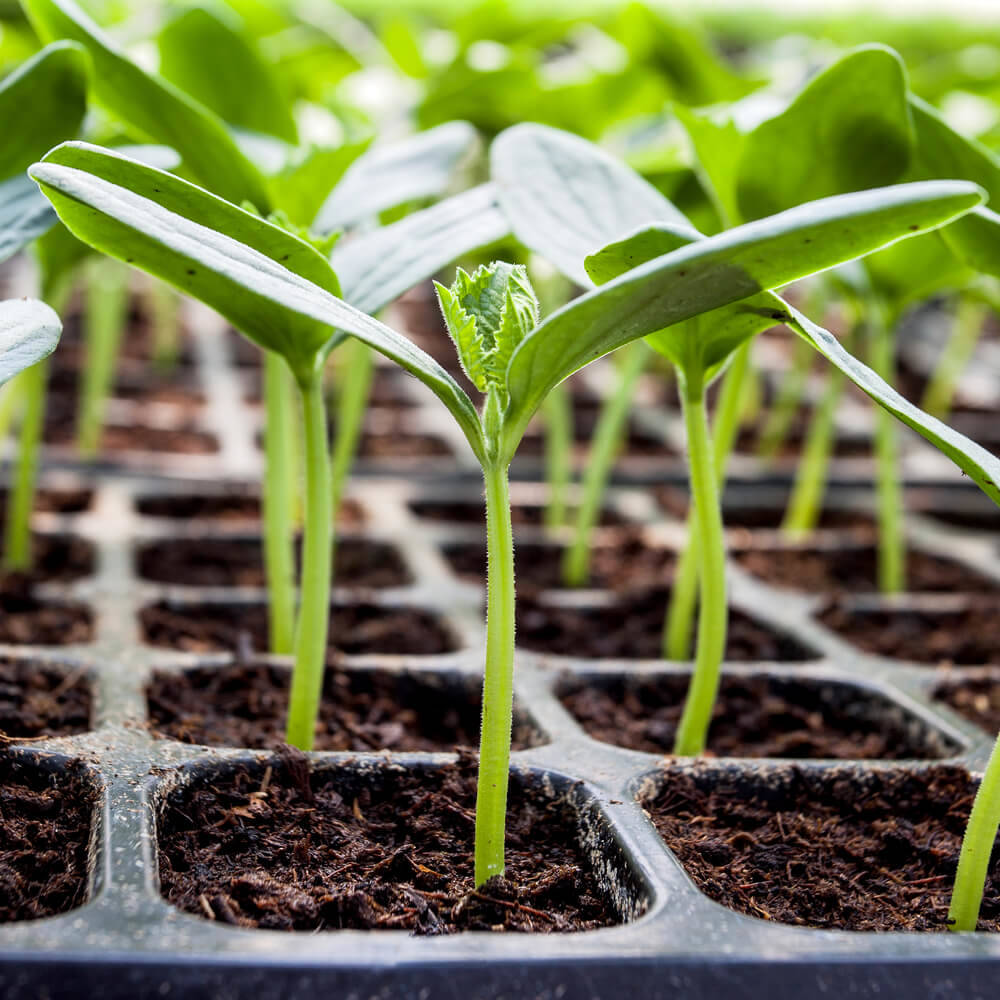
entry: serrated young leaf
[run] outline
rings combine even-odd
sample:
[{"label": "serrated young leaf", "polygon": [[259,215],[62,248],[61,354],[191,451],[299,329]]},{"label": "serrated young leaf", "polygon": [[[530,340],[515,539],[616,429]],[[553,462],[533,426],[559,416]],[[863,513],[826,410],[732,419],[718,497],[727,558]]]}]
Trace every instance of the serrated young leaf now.
[{"label": "serrated young leaf", "polygon": [[[479,332],[475,318],[466,311],[453,292],[435,280],[434,283],[447,329],[456,347],[460,362],[468,378],[479,391],[485,392],[487,388],[486,359],[482,336]],[[465,275],[464,271],[459,267],[459,275]]]},{"label": "serrated young leaf", "polygon": [[521,274],[511,280],[507,287],[505,304],[501,318],[501,325],[496,337],[496,346],[489,360],[489,368],[493,383],[506,387],[506,370],[514,350],[539,321],[539,306],[533,290],[527,283],[526,272],[523,284],[519,279]]}]

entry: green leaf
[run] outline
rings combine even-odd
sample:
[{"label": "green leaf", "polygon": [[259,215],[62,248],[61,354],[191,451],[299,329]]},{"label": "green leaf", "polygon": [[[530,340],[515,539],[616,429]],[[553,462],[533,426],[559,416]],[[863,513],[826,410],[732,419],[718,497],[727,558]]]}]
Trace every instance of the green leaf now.
[{"label": "green leaf", "polygon": [[233,202],[249,201],[263,211],[270,209],[263,177],[241,151],[223,123],[206,108],[158,76],[144,72],[130,60],[72,0],[22,0],[22,5],[39,37],[49,41],[65,38],[78,42],[86,48],[93,65],[91,81],[92,93],[100,103],[137,133],[139,138],[162,143],[177,150],[186,166],[199,182]]},{"label": "green leaf", "polygon": [[311,247],[287,232],[182,180],[95,147],[76,142],[58,148],[29,170],[74,235],[97,249],[151,273],[210,305],[263,347],[281,352],[301,379],[325,356],[337,331],[357,337],[422,380],[448,407],[479,457],[485,455],[478,415],[467,395],[433,359],[397,333],[336,297],[336,279],[328,263]]},{"label": "green leaf", "polygon": [[471,154],[479,141],[475,130],[466,122],[457,121],[444,124],[391,145],[373,147],[352,163],[316,216],[314,227],[319,233],[345,227],[376,216],[382,211],[408,202],[438,195],[447,188],[461,162]]},{"label": "green leaf", "polygon": [[297,127],[289,104],[284,98],[279,81],[249,40],[204,8],[196,7],[183,12],[167,23],[157,38],[161,75],[180,89],[203,104],[232,126],[275,136],[293,145],[298,143]]},{"label": "green leaf", "polygon": [[347,144],[334,149],[312,148],[268,177],[268,182],[272,205],[286,213],[290,220],[297,224],[314,228],[313,223],[323,203],[349,167],[369,147],[370,139],[360,142]]},{"label": "green leaf", "polygon": [[1000,459],[982,447],[910,403],[873,371],[846,351],[836,337],[775,296],[775,304],[782,303],[786,312],[784,321],[820,351],[823,355],[875,401],[929,441],[952,460],[996,503],[1000,504]]},{"label": "green leaf", "polygon": [[574,301],[544,321],[515,351],[507,374],[510,400],[506,422],[509,431],[505,446],[515,447],[528,421],[552,387],[585,364],[633,340],[711,310],[842,263],[903,238],[944,224],[982,202],[982,191],[970,183],[941,181],[897,186],[824,199],[713,236],[654,259]]},{"label": "green leaf", "polygon": [[0,180],[22,173],[33,162],[58,143],[77,136],[86,111],[88,60],[85,51],[78,45],[62,42],[48,46],[5,78],[0,85],[0,119],[3,123],[3,141],[0,145]]},{"label": "green leaf", "polygon": [[20,174],[0,184],[0,261],[7,259],[52,228],[58,220],[51,206],[26,174]]},{"label": "green leaf", "polygon": [[497,243],[509,234],[507,220],[497,206],[495,185],[486,184],[451,197],[392,224],[344,240],[335,248],[331,262],[340,279],[345,299],[366,313],[375,314],[407,290],[437,273],[447,265],[467,254]]},{"label": "green leaf", "polygon": [[4,384],[20,372],[51,354],[58,342],[62,330],[60,320],[54,311],[44,303],[30,299],[0,301],[0,385]]},{"label": "green leaf", "polygon": [[737,199],[737,186],[738,166],[746,138],[731,118],[716,119],[708,112],[697,113],[680,105],[674,105],[675,114],[685,129],[693,147],[696,159],[695,170],[700,182],[713,203],[724,229],[739,223],[741,214]]},{"label": "green leaf", "polygon": [[534,123],[512,126],[496,138],[490,149],[491,175],[499,190],[500,205],[508,218],[512,232],[521,243],[541,255],[570,279],[587,288],[591,283],[583,265],[584,257],[634,229],[654,221],[688,228],[691,224],[667,199],[623,163],[582,138]]},{"label": "green leaf", "polygon": [[968,266],[984,274],[1000,277],[1000,215],[986,208],[977,208],[940,231],[941,237],[959,259]]},{"label": "green leaf", "polygon": [[900,179],[909,166],[915,140],[907,102],[905,69],[897,54],[884,46],[873,45],[857,48],[814,77],[782,113],[760,124],[746,137],[738,167],[737,194],[741,217],[748,219],[760,218],[801,203],[844,192],[888,185]]}]

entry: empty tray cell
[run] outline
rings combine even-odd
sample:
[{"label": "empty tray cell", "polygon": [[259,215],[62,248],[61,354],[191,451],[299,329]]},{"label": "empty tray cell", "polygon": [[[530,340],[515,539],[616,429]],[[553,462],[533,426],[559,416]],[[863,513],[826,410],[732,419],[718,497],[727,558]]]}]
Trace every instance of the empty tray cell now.
[{"label": "empty tray cell", "polygon": [[[877,591],[878,556],[875,546],[856,546],[842,544],[829,548],[787,545],[746,548],[733,553],[735,560],[746,570],[772,586],[799,590],[807,594],[826,592],[860,593]],[[998,582],[975,571],[956,561],[911,549],[907,554],[907,590],[911,592],[959,592],[978,593],[1000,589]]]},{"label": "empty tray cell", "polygon": [[[669,594],[661,589],[630,594],[611,604],[561,605],[543,600],[521,600],[518,604],[517,645],[536,652],[587,659],[662,659],[662,630]],[[777,631],[739,611],[730,610],[725,659],[734,662],[801,662],[818,658],[818,654],[791,636]]]},{"label": "empty tray cell", "polygon": [[964,677],[961,671],[957,671],[950,678],[937,686],[933,693],[935,700],[945,703],[968,720],[981,727],[993,738],[1000,732],[1000,670]]},{"label": "empty tray cell", "polygon": [[505,877],[473,892],[473,825],[476,779],[475,757],[465,755],[452,765],[400,765],[384,761],[311,766],[303,755],[295,753],[271,759],[169,774],[159,780],[157,822],[161,891],[168,901],[191,913],[239,926],[287,930],[401,929],[430,936],[468,929],[546,933],[587,930],[619,923],[641,914],[647,902],[641,881],[631,867],[606,818],[585,787],[554,774],[513,771],[511,780]]},{"label": "empty tray cell", "polygon": [[[452,673],[329,669],[325,675],[314,749],[326,751],[452,751],[457,747],[478,748],[481,713],[481,679]],[[148,716],[157,735],[197,744],[273,749],[284,743],[291,671],[281,666],[252,662],[155,673],[147,691]],[[514,706],[513,749],[522,749],[544,743],[546,738],[519,704]]]},{"label": "empty tray cell", "polygon": [[[151,645],[191,652],[266,652],[268,647],[267,607],[259,603],[205,603],[160,601],[142,608],[139,615],[144,640]],[[435,615],[422,609],[361,603],[344,603],[331,607],[328,655],[332,657],[339,653],[354,655],[390,654],[416,656],[438,655],[454,651],[459,646],[450,629]]]},{"label": "empty tray cell", "polygon": [[99,794],[91,774],[77,761],[60,762],[51,757],[37,765],[21,754],[8,754],[0,758],[0,785],[3,789],[0,832],[0,922],[27,920],[64,913],[86,902],[90,888],[92,830]]},{"label": "empty tray cell", "polygon": [[[709,897],[741,913],[771,921],[822,928],[864,931],[945,931],[949,901],[960,846],[976,786],[968,772],[958,767],[864,769],[860,766],[818,770],[788,765],[761,770],[707,763],[665,767],[644,784],[642,802],[664,840],[697,885]],[[979,926],[983,930],[1000,930],[1000,856],[993,856]]]},{"label": "empty tray cell", "polygon": [[894,607],[890,606],[854,607],[845,602],[831,602],[817,616],[823,624],[863,651],[880,656],[935,666],[1000,664],[1000,623],[996,601],[972,601],[958,607]]},{"label": "empty tray cell", "polygon": [[28,578],[12,575],[0,581],[0,643],[23,645],[52,646],[86,643],[93,639],[93,614],[87,606],[76,602],[42,599],[36,596]]},{"label": "empty tray cell", "polygon": [[[713,756],[815,759],[874,759],[943,758],[958,753],[960,746],[882,693],[842,681],[789,678],[763,674],[748,676],[723,675],[706,748]],[[559,685],[558,694],[564,706],[592,738],[621,747],[657,754],[672,753],[675,734],[690,682],[689,674],[664,674],[648,678],[618,673],[589,674],[568,676]]]},{"label": "empty tray cell", "polygon": [[[145,494],[136,498],[136,511],[143,516],[182,521],[208,521],[238,524],[245,523],[259,523],[261,516],[261,498],[256,489],[233,490],[217,493],[205,492]],[[337,520],[341,525],[358,525],[364,522],[364,512],[360,505],[352,500],[348,499],[341,502]]]},{"label": "empty tray cell", "polygon": [[[450,500],[422,498],[410,501],[408,507],[418,517],[429,521],[481,525],[485,536],[485,509],[483,500]],[[546,507],[541,503],[515,502],[511,506],[511,518],[515,527],[542,527],[545,523]],[[604,508],[601,512],[599,523],[602,527],[622,525],[625,521],[615,510]],[[578,508],[571,506],[566,510],[567,524],[572,524],[577,514]]]},{"label": "empty tray cell", "polygon": [[[261,588],[266,586],[263,545],[258,538],[202,538],[166,539],[141,545],[137,557],[137,571],[144,579],[184,586]],[[404,586],[411,582],[411,576],[396,549],[388,544],[361,538],[341,538],[336,545],[334,559],[334,582],[336,586],[370,589]]]}]

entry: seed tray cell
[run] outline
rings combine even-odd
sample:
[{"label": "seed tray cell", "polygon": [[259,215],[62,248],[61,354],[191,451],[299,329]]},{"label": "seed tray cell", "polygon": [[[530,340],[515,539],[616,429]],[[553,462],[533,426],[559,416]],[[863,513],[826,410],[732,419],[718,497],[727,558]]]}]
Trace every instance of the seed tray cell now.
[{"label": "seed tray cell", "polygon": [[[140,624],[144,607],[216,604],[263,610],[262,591],[221,587],[205,590],[137,578],[136,559],[143,546],[177,537],[254,537],[255,528],[203,520],[195,526],[146,512],[144,497],[253,493],[260,462],[235,369],[227,365],[222,327],[195,310],[193,341],[200,377],[212,388],[201,416],[221,447],[208,464],[189,456],[176,463],[145,457],[143,469],[121,467],[95,481],[63,456],[50,455],[50,475],[62,464],[62,482],[94,491],[89,511],[58,515],[59,528],[95,546],[94,574],[46,586],[45,594],[92,608],[93,635],[60,648],[0,645],[4,657],[74,665],[91,679],[93,709],[88,732],[13,744],[7,753],[26,764],[60,772],[83,765],[98,790],[85,904],[57,917],[0,924],[0,990],[14,1000],[45,995],[57,1000],[86,992],[105,997],[380,997],[620,997],[624,991],[651,998],[799,997],[816,993],[873,997],[891,988],[918,997],[985,994],[1000,970],[1000,940],[991,935],[861,934],[788,926],[727,910],[700,893],[663,841],[638,800],[662,775],[663,755],[593,739],[560,700],[569,688],[683,679],[687,667],[656,658],[596,660],[517,650],[515,695],[524,715],[544,738],[514,752],[515,772],[571,804],[597,880],[625,922],[578,934],[502,934],[474,932],[425,937],[394,931],[286,932],[235,927],[175,908],[159,895],[157,816],[172,791],[243,766],[260,775],[275,761],[269,750],[206,746],[156,735],[147,695],[152,678],[223,669],[247,650],[181,651],[142,642]],[[921,751],[909,759],[860,762],[724,758],[711,763],[676,761],[679,769],[718,768],[749,781],[798,772],[822,774],[835,767],[860,775],[944,765],[979,772],[988,754],[992,735],[933,696],[942,680],[962,678],[963,668],[943,670],[866,654],[816,620],[818,597],[770,588],[731,561],[731,608],[813,652],[804,662],[755,661],[725,664],[725,677],[810,688],[835,699],[847,692],[858,710],[884,709]],[[423,519],[414,511],[433,500],[477,504],[482,486],[451,436],[457,458],[449,476],[397,478],[390,465],[363,468],[350,482],[350,501],[360,516],[349,532],[397,551],[412,580],[385,593],[338,588],[334,605],[410,608],[443,623],[452,647],[441,655],[335,655],[336,667],[348,673],[424,677],[429,683],[476,690],[482,671],[482,588],[454,574],[441,548],[478,538],[478,526]],[[670,479],[655,462],[644,471],[634,466],[607,495],[611,520],[637,526],[659,544],[676,546],[684,538],[681,517],[663,516],[648,489]],[[426,771],[456,758],[450,753],[330,751],[309,755],[312,767],[354,781],[388,768]],[[911,525],[912,541],[983,573],[985,560],[926,517]],[[787,491],[787,478],[765,479],[757,466],[733,492],[743,505],[769,506],[768,490]],[[870,495],[841,475],[831,491],[832,510],[872,512]],[[623,599],[605,591],[570,596],[546,590],[540,598],[569,606]],[[513,484],[513,503],[543,504],[545,488],[519,480]],[[448,433],[432,402],[415,396],[427,425]],[[546,537],[541,526],[524,523],[517,537],[525,543]],[[763,544],[769,529],[743,528],[744,535]]]}]

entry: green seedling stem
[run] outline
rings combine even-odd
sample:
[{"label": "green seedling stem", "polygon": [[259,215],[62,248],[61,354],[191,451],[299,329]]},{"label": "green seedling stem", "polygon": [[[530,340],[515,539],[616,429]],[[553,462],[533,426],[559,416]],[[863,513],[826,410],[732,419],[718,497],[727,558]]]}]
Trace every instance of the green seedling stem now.
[{"label": "green seedling stem", "polygon": [[[693,502],[687,518],[686,535],[687,542],[679,558],[674,577],[663,630],[663,656],[668,659],[682,661],[689,659],[699,585],[700,560],[698,510]],[[718,490],[722,491],[727,463],[738,433],[743,396],[746,383],[745,375],[750,363],[749,344],[744,344],[735,354],[723,382],[717,405],[713,429],[713,454]]]},{"label": "green seedling stem", "polygon": [[724,533],[718,483],[719,476],[708,426],[704,382],[683,379],[681,396],[686,431],[692,499],[699,542],[700,581],[697,650],[691,683],[675,739],[674,752],[679,755],[697,755],[704,750],[718,687],[720,669],[725,650],[728,614],[727,608]]},{"label": "green seedling stem", "polygon": [[[875,443],[878,543],[878,585],[881,592],[890,594],[904,591],[906,583],[906,556],[903,529],[902,496],[898,457],[898,430],[892,414],[880,407],[875,412]],[[872,369],[890,385],[895,382],[894,334],[897,318],[880,303],[872,302],[867,310]]]},{"label": "green seedling stem", "polygon": [[[17,459],[4,527],[3,550],[3,566],[4,570],[21,571],[29,569],[31,564],[31,513],[34,507],[39,460],[45,416],[49,362],[45,359],[22,371],[11,387],[18,397],[22,407]],[[69,277],[56,281],[43,274],[41,295],[58,315],[65,309],[72,287]]]},{"label": "green seedling stem", "polygon": [[618,377],[617,389],[604,400],[593,434],[582,486],[582,494],[577,512],[572,541],[564,554],[562,569],[564,583],[570,587],[582,587],[588,582],[590,569],[592,532],[598,521],[602,500],[614,461],[621,447],[636,386],[649,360],[650,352],[644,343],[639,342],[621,350],[625,356]]},{"label": "green seedling stem", "polygon": [[968,364],[983,332],[983,326],[988,310],[986,305],[971,295],[959,295],[953,328],[929,380],[920,404],[925,411],[943,420],[947,418],[952,406],[957,381]]},{"label": "green seedling stem", "polygon": [[294,398],[291,377],[287,365],[280,355],[270,351],[264,351],[264,394],[266,413],[264,440],[266,462],[263,501],[265,564],[269,596],[270,650],[277,655],[291,654],[294,646],[295,616],[294,554],[293,543],[297,489],[296,432],[294,417]]},{"label": "green seedling stem", "polygon": [[302,602],[294,640],[295,667],[292,678],[286,739],[288,743],[307,751],[312,749],[325,668],[330,603],[332,559],[332,485],[322,373],[322,365],[318,364],[308,381],[300,384],[304,433],[305,482],[305,508],[301,586]]},{"label": "green seedling stem", "polygon": [[561,384],[551,391],[544,401],[542,411],[544,422],[546,479],[548,487],[548,495],[544,515],[545,526],[552,531],[562,527],[567,523],[567,507],[566,496],[571,476],[573,448],[574,443],[572,397],[566,384]]},{"label": "green seedling stem", "polygon": [[347,355],[346,361],[338,372],[339,393],[337,398],[334,425],[334,438],[331,455],[332,519],[335,520],[339,511],[346,482],[357,451],[375,370],[372,350],[365,344],[355,338],[341,348]]},{"label": "green seedling stem", "polygon": [[97,455],[107,399],[110,393],[122,335],[126,325],[128,305],[128,272],[119,262],[102,258],[89,262],[86,271],[84,322],[84,363],[81,373],[80,397],[77,421],[77,446],[82,457],[90,459]]}]

